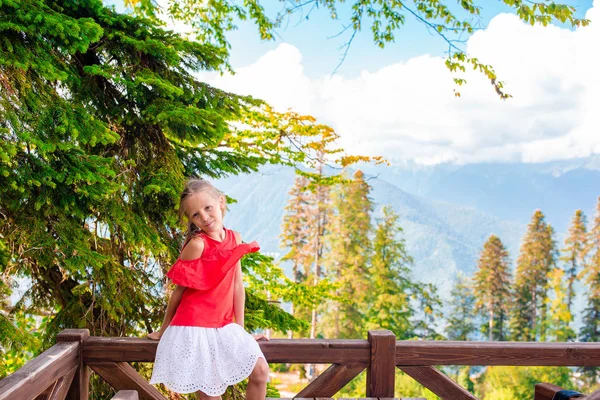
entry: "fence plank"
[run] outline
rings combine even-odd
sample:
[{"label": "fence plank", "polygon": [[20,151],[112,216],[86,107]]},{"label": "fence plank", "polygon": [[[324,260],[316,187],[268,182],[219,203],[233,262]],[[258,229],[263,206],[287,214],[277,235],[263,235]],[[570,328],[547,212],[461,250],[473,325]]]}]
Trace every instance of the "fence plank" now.
[{"label": "fence plank", "polygon": [[165,400],[165,397],[153,386],[148,383],[144,378],[139,375],[135,369],[125,362],[105,362],[101,363],[93,363],[87,364],[116,390],[137,390],[140,399],[145,400]]},{"label": "fence plank", "polygon": [[[540,383],[535,385],[534,400],[552,400],[556,397],[557,393],[563,391],[564,395],[565,390],[558,386],[548,383]],[[562,398],[576,399],[583,396],[581,393],[573,391],[567,391],[571,393],[571,397],[565,396],[560,397]]]},{"label": "fence plank", "polygon": [[34,400],[48,400],[53,392],[57,383],[56,381],[53,383],[40,394],[37,396],[36,396]]},{"label": "fence plank", "polygon": [[395,385],[395,351],[396,339],[394,334],[388,330],[368,331],[368,340],[371,345],[370,354],[370,364],[367,371],[367,382],[366,395],[372,397],[393,397]]},{"label": "fence plank", "polygon": [[[293,340],[283,339],[273,339],[267,342],[259,342],[261,349],[269,363],[284,363],[291,362],[295,363],[338,364],[360,364],[367,365],[370,357],[370,347],[367,340],[349,340],[297,339]],[[101,362],[132,362],[136,361],[145,362],[154,362],[158,342],[143,338],[125,338],[91,337],[84,341],[84,362],[88,363]]]},{"label": "fence plank", "polygon": [[78,343],[58,343],[27,363],[20,369],[0,381],[0,400],[27,399],[32,399],[39,395],[78,364],[79,358]]},{"label": "fence plank", "polygon": [[411,366],[445,365],[524,366],[600,366],[600,343],[593,343],[569,342],[565,343],[531,342],[475,342],[453,341],[396,341],[396,365]]},{"label": "fence plank", "polygon": [[64,376],[58,380],[55,386],[51,396],[50,395],[49,400],[63,400],[67,397],[69,390],[71,387],[75,376],[80,366],[76,366]]},{"label": "fence plank", "polygon": [[552,400],[555,394],[563,388],[552,384],[546,383],[535,384],[535,389],[534,400]]},{"label": "fence plank", "polygon": [[355,377],[365,369],[365,365],[333,364],[324,371],[300,392],[294,398],[311,398],[319,396],[322,397],[330,397],[334,395]]},{"label": "fence plank", "polygon": [[398,368],[410,376],[422,385],[430,390],[444,400],[477,400],[476,397],[435,368],[430,366],[424,367],[410,367],[400,366]]},{"label": "fence plank", "polygon": [[89,368],[84,364],[82,355],[83,351],[83,342],[90,337],[90,333],[88,329],[65,329],[58,334],[56,338],[57,343],[68,342],[75,342],[79,344],[78,368],[76,372],[65,399],[72,400],[89,399]]},{"label": "fence plank", "polygon": [[[600,343],[582,343],[578,342],[558,343],[506,342],[463,342],[441,341],[396,341],[396,365],[411,366],[446,365],[483,365],[530,366],[600,366]],[[274,339],[259,344],[269,363],[368,364],[370,357],[369,343],[365,340],[303,340]],[[139,338],[119,338],[91,337],[84,341],[84,362],[124,361],[131,362],[135,361],[150,362],[154,361],[158,341]]]}]

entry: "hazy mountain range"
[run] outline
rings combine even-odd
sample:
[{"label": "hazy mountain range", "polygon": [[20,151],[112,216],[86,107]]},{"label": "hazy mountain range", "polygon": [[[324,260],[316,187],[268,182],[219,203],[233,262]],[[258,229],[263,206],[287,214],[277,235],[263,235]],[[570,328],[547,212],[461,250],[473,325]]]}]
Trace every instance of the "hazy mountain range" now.
[{"label": "hazy mountain range", "polygon": [[[555,227],[561,247],[571,217],[576,209],[582,208],[590,221],[594,215],[595,205],[600,192],[600,158],[540,164],[477,164],[461,165],[445,164],[428,167],[408,164],[401,166],[365,166],[361,169],[367,174],[373,190],[371,195],[376,205],[375,217],[380,216],[383,205],[391,205],[399,215],[409,254],[414,258],[413,273],[416,279],[437,284],[443,297],[447,296],[456,273],[461,271],[469,275],[474,271],[479,253],[490,234],[496,234],[507,245],[512,261],[516,259],[521,238],[534,211],[539,208],[546,214],[547,220]],[[245,238],[259,241],[264,252],[283,254],[284,250],[279,248],[279,238],[284,210],[295,175],[292,169],[284,167],[266,167],[261,172],[219,180],[216,185],[239,202],[231,205],[226,224],[242,232]]]}]

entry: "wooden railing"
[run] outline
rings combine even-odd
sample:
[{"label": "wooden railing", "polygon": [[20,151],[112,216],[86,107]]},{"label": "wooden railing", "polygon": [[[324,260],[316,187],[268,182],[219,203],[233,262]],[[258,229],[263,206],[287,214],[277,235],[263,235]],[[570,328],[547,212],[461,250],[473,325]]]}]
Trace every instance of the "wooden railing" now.
[{"label": "wooden railing", "polygon": [[[367,369],[367,397],[394,397],[395,368],[400,369],[443,399],[460,400],[477,400],[474,396],[434,367],[439,365],[528,366],[600,366],[600,343],[464,342],[440,341],[397,341],[390,331],[369,331],[368,340],[343,340],[275,339],[259,344],[269,363],[297,363],[332,364],[298,393],[296,397],[332,397],[363,370]],[[0,381],[0,400],[27,399],[88,399],[89,371],[93,370],[117,390],[136,390],[140,399],[164,400],[164,396],[136,372],[129,362],[154,362],[158,342],[140,338],[90,337],[87,330],[64,330],[58,337],[57,344],[28,363],[15,373]]]},{"label": "wooden railing", "polygon": [[576,391],[570,390],[565,390],[565,389],[555,385],[547,383],[540,383],[535,385],[534,400],[569,400],[580,399],[578,400],[588,399],[588,397],[581,393]]}]

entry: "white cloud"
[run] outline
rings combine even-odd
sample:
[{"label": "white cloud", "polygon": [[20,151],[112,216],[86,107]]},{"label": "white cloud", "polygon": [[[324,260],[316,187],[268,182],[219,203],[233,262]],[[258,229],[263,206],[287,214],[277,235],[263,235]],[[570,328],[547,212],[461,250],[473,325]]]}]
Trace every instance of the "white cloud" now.
[{"label": "white cloud", "polygon": [[536,162],[587,156],[600,150],[600,42],[600,0],[596,0],[586,16],[593,21],[590,26],[572,31],[554,26],[544,27],[525,24],[514,15],[502,14],[495,17],[486,29],[476,33],[468,40],[467,51],[486,63],[492,64],[499,78],[506,82],[506,90],[515,97],[501,102],[485,77],[471,70],[465,75],[469,83],[460,89],[462,97],[457,99],[453,94],[454,84],[442,58],[425,55],[385,67],[375,72],[363,71],[359,77],[329,76],[311,80],[304,73],[300,51],[289,44],[283,44],[266,54],[253,64],[236,70],[236,75],[214,76],[210,83],[229,91],[263,98],[279,109],[292,108],[297,111],[314,115],[337,130],[347,151],[357,154],[382,155],[391,160],[409,159],[426,164],[453,161],[462,163],[488,161],[513,161]]},{"label": "white cloud", "polygon": [[213,79],[208,81],[221,88],[228,91],[252,96],[266,100],[273,106],[281,110],[292,108],[295,112],[308,113],[312,111],[311,105],[316,99],[314,84],[304,74],[302,63],[302,56],[297,48],[288,44],[281,44],[276,50],[270,51],[261,57],[253,64],[247,67],[235,68],[235,75],[226,74],[221,76],[213,75]]}]

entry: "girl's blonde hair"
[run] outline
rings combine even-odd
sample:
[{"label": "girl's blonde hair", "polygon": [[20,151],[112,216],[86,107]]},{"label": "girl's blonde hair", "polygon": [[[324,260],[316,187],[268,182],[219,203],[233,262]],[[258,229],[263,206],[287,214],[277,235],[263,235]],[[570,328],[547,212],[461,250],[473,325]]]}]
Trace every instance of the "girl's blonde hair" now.
[{"label": "girl's blonde hair", "polygon": [[185,201],[192,195],[203,191],[207,191],[211,195],[222,202],[222,206],[221,210],[224,217],[226,210],[226,202],[225,195],[217,189],[208,181],[201,178],[192,178],[187,181],[183,190],[180,196],[179,217],[180,222],[183,222],[184,216],[188,217],[187,224],[188,228],[186,234],[186,242],[195,235],[201,232],[201,229],[194,225],[190,220],[186,213]]}]

